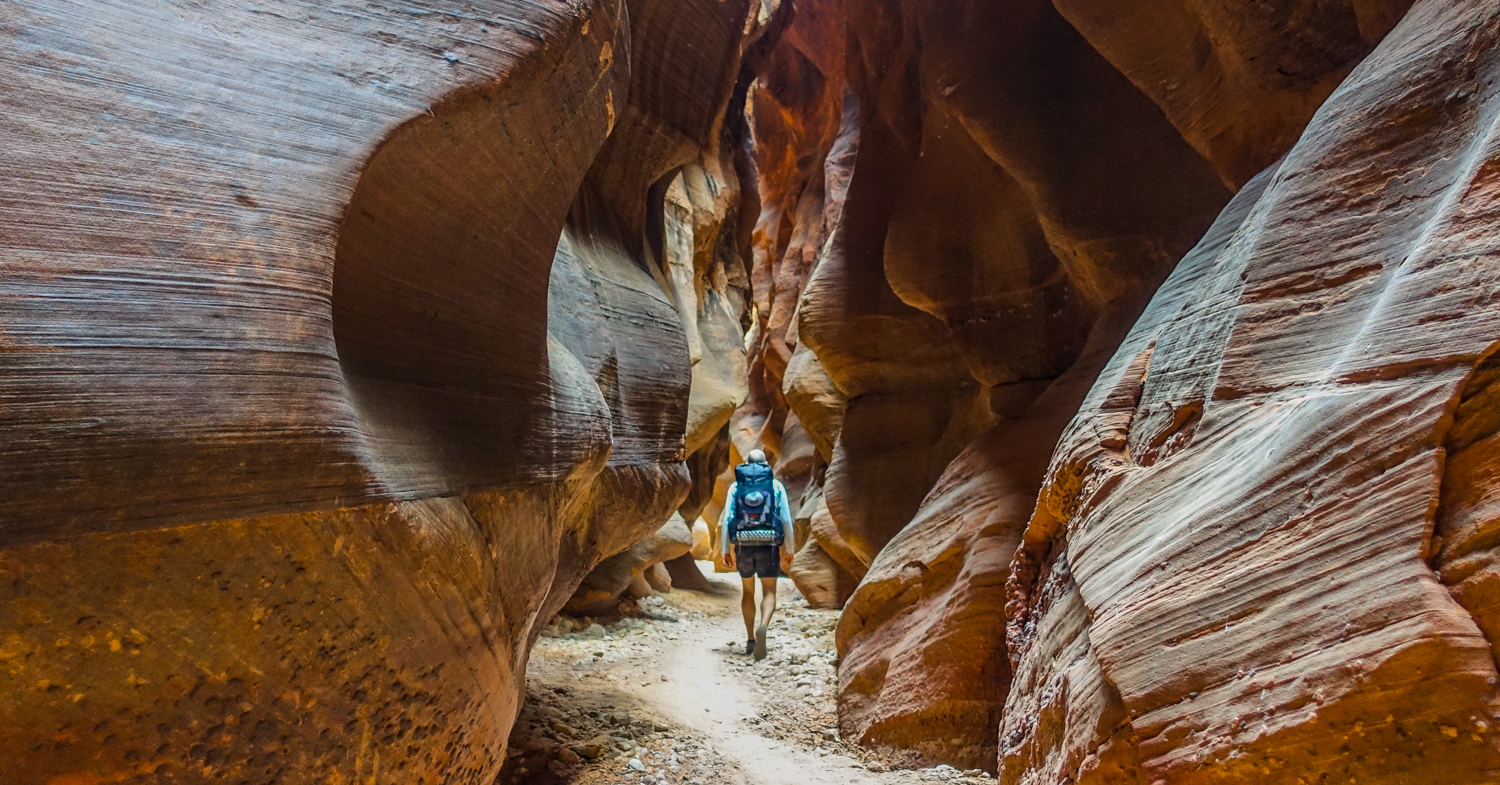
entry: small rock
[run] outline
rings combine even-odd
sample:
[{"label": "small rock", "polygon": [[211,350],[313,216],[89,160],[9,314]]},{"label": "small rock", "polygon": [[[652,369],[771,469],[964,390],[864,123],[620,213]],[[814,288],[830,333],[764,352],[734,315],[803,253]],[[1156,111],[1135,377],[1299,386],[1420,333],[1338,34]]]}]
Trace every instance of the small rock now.
[{"label": "small rock", "polygon": [[581,761],[580,755],[571,749],[566,747],[561,747],[557,752],[556,759],[565,764],[575,764]]},{"label": "small rock", "polygon": [[865,768],[869,771],[877,773],[888,771],[888,768],[882,763],[878,761],[871,761],[865,764]]},{"label": "small rock", "polygon": [[627,765],[629,768],[635,771],[641,772],[645,771],[645,766],[637,757],[633,757],[628,760]]},{"label": "small rock", "polygon": [[983,770],[977,769],[964,770],[961,776],[972,778],[977,778],[982,777],[986,774]]},{"label": "small rock", "polygon": [[607,736],[600,735],[586,742],[572,746],[573,751],[584,758],[597,759],[604,756],[611,746],[612,742]]},{"label": "small rock", "polygon": [[587,639],[601,639],[605,637],[606,633],[604,628],[597,623],[593,623],[581,631],[581,636]]}]

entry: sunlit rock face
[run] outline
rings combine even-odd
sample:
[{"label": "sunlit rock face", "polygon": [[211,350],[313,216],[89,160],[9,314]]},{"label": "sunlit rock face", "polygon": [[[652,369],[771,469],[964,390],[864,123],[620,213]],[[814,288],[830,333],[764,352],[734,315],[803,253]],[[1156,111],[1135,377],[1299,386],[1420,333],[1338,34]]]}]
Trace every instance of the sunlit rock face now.
[{"label": "sunlit rock face", "polygon": [[[869,568],[840,622],[841,726],[865,743],[914,749],[930,760],[994,768],[999,718],[1010,674],[1003,639],[1004,578],[1059,433],[1155,286],[1198,238],[1230,195],[1215,173],[1150,102],[1046,3],[952,4],[845,3],[858,116],[856,152],[840,222],[807,287],[800,335],[848,399],[826,486],[828,508],[839,531]],[[1079,123],[1077,117],[1109,118],[1107,122]]]},{"label": "sunlit rock face", "polygon": [[[763,325],[751,352],[753,405],[756,366],[782,369],[782,403],[817,449],[827,444],[822,521],[792,569],[805,593],[829,605],[842,603],[835,551],[852,555],[861,581],[840,622],[841,728],[847,736],[951,763],[997,769],[1008,781],[1248,781],[1275,771],[1281,778],[1414,777],[1444,743],[1468,740],[1448,781],[1486,781],[1489,674],[1469,644],[1495,624],[1489,534],[1489,367],[1417,404],[1439,364],[1466,375],[1496,338],[1475,327],[1478,348],[1448,349],[1494,294],[1477,262],[1451,256],[1474,269],[1468,311],[1433,303],[1406,307],[1430,347],[1421,357],[1395,352],[1335,384],[1385,384],[1399,399],[1384,416],[1371,398],[1342,416],[1308,402],[1301,433],[1269,438],[1309,442],[1266,458],[1269,480],[1249,469],[1243,444],[1260,425],[1225,425],[1216,448],[1202,444],[1210,410],[1254,398],[1250,413],[1309,388],[1295,373],[1252,381],[1256,373],[1318,360],[1328,367],[1369,351],[1350,288],[1394,278],[1396,268],[1364,256],[1393,258],[1441,240],[1443,205],[1482,202],[1486,186],[1490,12],[1476,3],[1344,2],[1244,6],[1047,2],[918,4],[851,0],[805,4],[822,34],[783,37],[789,79],[765,80],[761,181],[826,181],[824,208],[763,221],[756,253],[779,259],[806,237],[819,238],[791,334]],[[1246,598],[1234,612],[1283,624],[1221,633],[1245,644],[1193,649],[1193,664],[1172,653],[1213,635],[1177,622],[1243,581],[1303,580],[1280,564],[1314,543],[1299,535],[1261,561],[1249,544],[1274,527],[1248,521],[1303,508],[1304,486],[1347,472],[1389,475],[1392,466],[1348,421],[1390,427],[1381,417],[1429,423],[1424,444],[1445,446],[1448,484],[1410,504],[1437,534],[1392,557],[1415,573],[1360,562],[1341,591],[1365,592],[1388,628],[1419,607],[1425,619],[1405,637],[1384,627],[1358,646],[1348,684],[1334,685],[1295,642],[1310,618],[1357,606],[1310,600],[1272,612]],[[1406,748],[1374,735],[1341,747],[1321,727],[1377,692],[1413,717],[1447,716],[1431,737],[1399,725]],[[1340,513],[1351,555],[1376,546],[1394,521],[1378,500]],[[1212,708],[1200,701],[1240,676],[1229,664],[1261,651],[1260,680]],[[820,102],[788,100],[826,82],[847,85],[836,132]],[[1151,325],[1179,332],[1169,366],[1158,344],[1121,342]],[[767,405],[744,430],[785,439],[787,416]],[[1162,437],[1105,436],[1107,418],[1150,424]],[[1069,440],[1116,441],[1109,472]],[[1181,270],[1216,264],[1229,247],[1240,257],[1219,282]],[[1462,217],[1448,233],[1482,249],[1481,218]],[[1422,650],[1376,675],[1382,643]],[[1184,469],[1196,449],[1196,484],[1144,479]],[[1354,719],[1359,733],[1401,722],[1400,712]],[[1416,575],[1430,607],[1388,588]],[[1183,564],[1184,532],[1214,543]],[[1372,315],[1394,308],[1380,288],[1364,295]],[[1177,389],[1187,377],[1209,380],[1197,400]],[[1438,710],[1466,677],[1475,695]],[[1221,584],[1187,578],[1187,569],[1222,570]],[[1176,289],[1152,295],[1183,258]],[[1301,597],[1287,583],[1256,597]],[[1228,367],[1241,367],[1239,388],[1222,384]],[[1244,294],[1265,276],[1268,301]],[[1450,594],[1475,621],[1460,625]],[[1167,315],[1172,297],[1194,316]],[[1213,347],[1235,335],[1237,355]]]},{"label": "sunlit rock face", "polygon": [[[687,165],[665,190],[664,214],[666,277],[655,283],[635,263],[621,265],[611,277],[616,282],[637,274],[657,305],[663,294],[677,311],[675,318],[685,329],[691,375],[686,411],[687,422],[683,442],[690,485],[675,508],[640,507],[618,511],[631,524],[656,523],[660,530],[611,557],[592,572],[565,607],[570,614],[598,614],[613,611],[614,601],[656,564],[686,555],[693,543],[687,521],[695,520],[709,503],[715,482],[730,464],[728,421],[746,398],[746,365],[740,318],[747,309],[747,280],[733,228],[739,206],[738,182],[723,180],[726,168],[716,163],[709,170],[695,163]],[[608,288],[557,284],[560,272],[568,269],[560,254],[554,269],[553,307],[581,319],[601,323],[601,315],[612,315],[623,328],[619,334],[579,336],[579,347],[610,345],[618,352],[634,353],[652,349],[663,335],[673,335],[673,316],[663,313],[658,323],[640,328],[645,305],[614,297],[610,303],[574,301],[575,293]],[[662,367],[655,359],[639,380],[623,388],[650,396],[682,396],[682,389],[662,389],[650,369]],[[683,585],[701,585],[702,577],[690,557],[673,566]],[[633,527],[616,525],[614,530],[630,532]],[[656,437],[667,442],[667,433]]]},{"label": "sunlit rock face", "polygon": [[[0,755],[7,782],[490,782],[501,763],[530,641],[596,563],[657,531],[692,491],[686,442],[713,424],[689,429],[695,346],[664,255],[662,197],[673,177],[720,137],[746,52],[774,8],[745,2],[418,3],[400,9],[338,2],[202,3],[187,7],[33,0],[0,11],[0,91],[8,107],[0,193],[6,263],[0,281],[0,597]],[[708,286],[731,301],[696,323],[700,336],[738,318],[729,283]]]},{"label": "sunlit rock face", "polygon": [[[827,46],[842,40],[837,5],[802,3],[791,9],[773,42],[758,55],[762,77],[746,87],[745,105],[748,122],[744,166],[754,185],[755,200],[742,199],[740,231],[749,262],[753,316],[744,343],[748,349],[747,399],[730,422],[731,463],[739,461],[752,449],[763,449],[788,489],[792,513],[805,522],[823,479],[832,447],[818,450],[818,438],[827,436],[826,429],[815,434],[790,406],[783,389],[798,342],[796,317],[800,297],[842,197],[838,173],[828,173],[827,159],[836,142],[844,105],[842,53]],[[717,518],[731,474],[720,476],[705,516],[716,548],[719,536]],[[826,416],[812,427],[826,427]],[[840,400],[834,418],[843,411]]]},{"label": "sunlit rock face", "polygon": [[1486,413],[1497,336],[1494,298],[1500,287],[1495,226],[1500,9],[1482,2],[1420,2],[1331,96],[1284,159],[1246,186],[1198,248],[1178,266],[1107,367],[1061,441],[1009,580],[1009,638],[1016,671],[1001,731],[1001,761],[1008,782],[1119,782],[1122,770],[1139,782],[1493,782],[1497,766],[1492,538],[1495,473],[1488,461],[1493,415]]},{"label": "sunlit rock face", "polygon": [[1317,108],[1405,14],[1413,0],[1296,0],[1268,6],[1171,0],[1148,3],[1121,3],[1110,0],[1053,0],[1057,9],[1094,47],[1158,105],[1184,137],[1236,189],[1279,158],[1296,141]]}]

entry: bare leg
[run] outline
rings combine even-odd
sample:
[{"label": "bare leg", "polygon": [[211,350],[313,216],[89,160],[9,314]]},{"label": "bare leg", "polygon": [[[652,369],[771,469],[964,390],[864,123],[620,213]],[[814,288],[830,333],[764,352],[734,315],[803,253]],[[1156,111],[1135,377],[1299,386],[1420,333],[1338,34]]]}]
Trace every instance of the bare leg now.
[{"label": "bare leg", "polygon": [[742,600],[741,604],[743,619],[747,631],[746,640],[754,639],[756,617],[755,584],[754,578],[743,578],[742,583]]},{"label": "bare leg", "polygon": [[760,604],[759,624],[763,626],[769,626],[772,617],[776,609],[777,601],[777,577],[761,577],[760,581],[762,593]]}]

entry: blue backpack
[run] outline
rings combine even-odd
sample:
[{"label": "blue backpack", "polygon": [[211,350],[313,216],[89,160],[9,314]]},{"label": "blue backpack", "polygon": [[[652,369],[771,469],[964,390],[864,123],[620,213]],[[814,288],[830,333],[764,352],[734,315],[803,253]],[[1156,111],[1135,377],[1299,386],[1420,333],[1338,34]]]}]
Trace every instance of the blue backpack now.
[{"label": "blue backpack", "polygon": [[777,519],[772,470],[767,464],[746,463],[735,468],[735,515],[730,524],[729,540],[733,543],[743,545],[782,545],[784,537],[782,527]]}]

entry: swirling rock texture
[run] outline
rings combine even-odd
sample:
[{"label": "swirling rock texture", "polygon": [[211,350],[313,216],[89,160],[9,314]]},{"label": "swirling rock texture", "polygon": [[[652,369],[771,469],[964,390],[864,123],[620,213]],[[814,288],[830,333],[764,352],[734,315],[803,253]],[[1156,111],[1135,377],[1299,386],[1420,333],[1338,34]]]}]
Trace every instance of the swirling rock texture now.
[{"label": "swirling rock texture", "polygon": [[[844,19],[812,49],[844,54],[845,113],[831,145],[822,113],[782,100],[754,122],[760,146],[799,139],[797,160],[818,159],[848,179],[818,220],[794,219],[788,229],[824,237],[798,304],[797,332],[763,353],[808,352],[842,398],[823,491],[832,528],[867,571],[840,624],[841,722],[845,734],[956,764],[998,767],[1009,781],[1243,781],[1275,770],[1280,778],[1413,777],[1415,750],[1430,749],[1414,730],[1403,753],[1370,735],[1361,753],[1326,745],[1295,709],[1334,698],[1325,681],[1260,709],[1234,702],[1220,714],[1191,714],[1176,703],[1200,700],[1213,680],[1181,686],[1185,660],[1149,658],[1209,632],[1140,634],[1204,604],[1214,584],[1184,577],[1149,604],[1138,591],[1187,569],[1177,557],[1129,573],[1144,543],[1177,556],[1173,526],[1230,533],[1194,554],[1240,577],[1281,563],[1245,555],[1247,516],[1304,504],[1300,483],[1335,472],[1283,457],[1279,485],[1243,470],[1238,425],[1219,432],[1223,451],[1196,459],[1201,485],[1177,493],[1162,479],[1094,498],[1123,480],[1076,456],[1069,439],[1104,431],[1089,407],[1109,400],[1108,417],[1134,417],[1161,432],[1127,451],[1131,457],[1201,432],[1207,392],[1195,403],[1170,389],[1149,402],[1117,379],[1128,368],[1152,385],[1174,376],[1221,377],[1220,366],[1235,361],[1269,378],[1212,394],[1215,401],[1304,388],[1273,361],[1297,362],[1319,340],[1351,352],[1363,336],[1297,315],[1326,312],[1341,325],[1362,320],[1331,307],[1346,300],[1342,273],[1320,271],[1378,247],[1394,259],[1432,239],[1416,218],[1384,229],[1385,247],[1361,217],[1421,197],[1435,209],[1487,181],[1475,148],[1484,133],[1438,132],[1482,121],[1458,116],[1484,88],[1490,14],[1476,4],[1377,2],[1249,4],[1042,2],[912,4],[846,1],[811,5]],[[1409,505],[1437,511],[1437,539],[1401,554],[1408,567],[1426,557],[1485,630],[1492,624],[1488,512],[1488,377],[1482,373],[1442,406],[1461,406],[1449,448],[1462,483]],[[1212,298],[1223,286],[1200,276],[1159,297],[1142,326],[1173,296],[1211,312],[1218,326],[1182,326],[1174,366],[1121,342],[1172,267],[1201,238],[1185,269],[1215,254],[1237,232],[1249,238],[1234,276],[1281,264],[1296,305]],[[1205,673],[1259,650],[1300,678],[1298,633],[1251,628],[1199,664]],[[1300,156],[1298,190],[1271,197],[1297,207],[1262,214],[1257,173],[1287,156]],[[1488,728],[1487,687],[1454,707],[1436,732],[1450,741]],[[808,594],[839,602],[817,537],[793,571]],[[1463,647],[1471,637],[1450,619],[1409,633],[1433,649]],[[1400,381],[1437,361],[1397,356],[1369,372],[1371,383]],[[1367,450],[1355,429],[1304,444],[1294,455]],[[1377,506],[1343,511],[1350,539],[1391,525]],[[820,421],[798,389],[787,369],[782,394],[798,424]],[[1090,585],[1082,582],[1073,530],[1092,532]],[[1205,334],[1244,334],[1238,356],[1217,357]],[[1279,611],[1245,610],[1297,629],[1310,616],[1282,603]],[[1347,130],[1313,118],[1331,94],[1349,118]],[[1341,178],[1327,139],[1344,134],[1351,174]],[[1459,316],[1434,302],[1415,323],[1458,324]],[[1479,781],[1485,755],[1473,754],[1451,781]],[[1219,493],[1255,499],[1204,520]],[[1338,430],[1341,416],[1325,408],[1300,427]],[[1407,706],[1417,716],[1433,715],[1449,687]],[[1252,765],[1249,738],[1274,736],[1272,714],[1288,741],[1262,743]],[[1396,575],[1346,580],[1378,595]],[[1146,704],[1163,713],[1143,732],[1129,727]],[[1102,618],[1118,652],[1089,643]],[[1379,679],[1361,675],[1364,694],[1394,695]],[[1350,673],[1374,672],[1371,641]],[[1481,278],[1469,304],[1476,315],[1490,292]],[[1393,727],[1384,713],[1343,727]],[[1213,720],[1233,724],[1234,733],[1209,742]],[[1485,353],[1482,330],[1460,371]],[[1114,671],[1143,682],[1133,693],[1116,683]],[[1395,673],[1428,672],[1420,656]],[[1383,472],[1382,457],[1350,471]],[[1145,674],[1179,686],[1164,693]],[[1208,229],[1235,190],[1240,198]],[[1424,404],[1389,414],[1410,419]],[[1422,187],[1396,175],[1420,172]]]},{"label": "swirling rock texture", "polygon": [[[908,390],[972,390],[958,398],[934,399],[931,392],[874,395],[868,415],[860,415],[864,399],[852,394],[841,438],[852,472],[855,457],[908,477],[902,502],[888,501],[883,522],[852,525],[836,504],[840,462],[829,473],[830,511],[852,544],[883,545],[839,624],[843,731],[870,743],[903,747],[966,767],[995,765],[995,733],[1009,675],[1000,622],[1005,574],[1055,441],[1099,368],[1154,288],[1210,222],[1229,195],[1213,172],[1152,104],[1046,3],[952,4],[869,4],[849,17],[865,65],[866,106],[845,219],[857,210],[879,231],[867,250],[895,297],[952,353],[941,375],[907,379]],[[934,446],[924,453],[851,450],[857,417],[925,429],[914,443]],[[856,207],[868,175],[870,208]],[[850,242],[870,225],[849,223]],[[1109,117],[1109,122],[1079,123],[1078,117]],[[806,320],[822,316],[808,304]]]},{"label": "swirling rock texture", "polygon": [[[671,569],[680,586],[707,587],[694,561],[686,556],[692,543],[687,521],[696,520],[709,503],[716,481],[729,465],[729,419],[746,400],[746,357],[741,320],[747,309],[748,280],[735,226],[739,219],[740,195],[731,154],[721,153],[719,140],[713,139],[702,159],[685,165],[664,192],[662,237],[667,276],[660,282],[673,301],[686,334],[691,371],[684,445],[690,486],[672,516],[656,534],[606,560],[583,583],[564,609],[573,614],[607,613],[615,599],[656,564],[675,559]],[[613,343],[633,351],[652,346],[651,333],[627,332]],[[637,322],[645,310],[640,304],[625,302],[615,306],[618,318]],[[674,392],[655,389],[648,374],[626,388],[671,397]],[[739,126],[708,129],[732,138],[743,135],[743,116],[734,111]],[[621,509],[618,514],[631,518],[663,514],[661,509]],[[581,350],[610,341],[595,334],[578,338]],[[641,268],[629,256],[617,275],[624,279]],[[580,314],[594,309],[566,310]]]},{"label": "swirling rock texture", "polygon": [[1482,2],[1420,2],[1334,92],[1284,159],[1244,189],[1203,243],[1178,267],[1100,378],[1061,442],[1010,577],[1010,645],[1018,667],[1002,730],[1001,762],[1010,781],[1492,783],[1497,767],[1492,535],[1495,471],[1487,466],[1493,414],[1486,413],[1499,327],[1492,307],[1500,286],[1495,225],[1500,166],[1499,8]]},{"label": "swirling rock texture", "polygon": [[660,205],[673,175],[716,149],[748,46],[763,30],[775,7],[744,2],[406,3],[118,3],[29,0],[0,8],[0,94],[5,102],[0,205],[5,264],[0,288],[0,641],[0,755],[7,782],[491,782],[502,759],[531,639],[595,564],[657,530],[691,491],[685,440],[695,373],[682,291],[669,285]]},{"label": "swirling rock texture", "polygon": [[0,765],[15,783],[328,781],[489,783],[502,759],[530,643],[548,616],[691,580],[689,522],[722,510],[726,468],[755,446],[771,452],[806,532],[791,572],[810,600],[840,607],[840,725],[845,736],[1029,783],[1492,782],[1500,769],[1496,496],[1500,166],[1500,9],[1487,0],[1292,0],[1276,3],[1085,0],[576,1],[192,3],[29,0],[0,7],[0,234],[0,724]]},{"label": "swirling rock texture", "polygon": [[606,559],[598,565],[585,577],[564,609],[572,615],[585,616],[605,615],[615,610],[620,597],[628,592],[641,596],[649,596],[648,578],[657,566],[688,553],[692,546],[692,534],[680,515],[674,514],[657,531],[629,548]]}]

